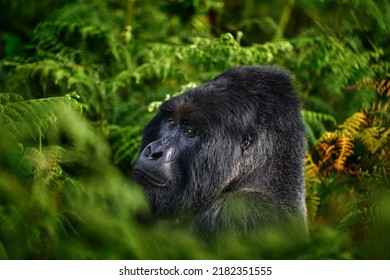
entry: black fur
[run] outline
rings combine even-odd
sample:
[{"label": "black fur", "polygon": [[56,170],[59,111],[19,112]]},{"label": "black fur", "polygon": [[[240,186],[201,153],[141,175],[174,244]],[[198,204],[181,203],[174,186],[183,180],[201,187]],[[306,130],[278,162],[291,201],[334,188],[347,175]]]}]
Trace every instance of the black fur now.
[{"label": "black fur", "polygon": [[263,230],[273,228],[282,230],[285,225],[293,223],[304,235],[306,231],[306,213],[303,171],[303,160],[305,145],[305,134],[298,101],[289,75],[284,71],[275,67],[242,66],[233,68],[224,72],[209,82],[190,90],[163,103],[157,114],[145,128],[139,157],[135,166],[134,179],[143,185],[151,203],[154,216],[159,218],[178,217],[183,213],[190,215],[193,229],[202,236],[209,237],[225,231],[245,233],[255,230]]}]

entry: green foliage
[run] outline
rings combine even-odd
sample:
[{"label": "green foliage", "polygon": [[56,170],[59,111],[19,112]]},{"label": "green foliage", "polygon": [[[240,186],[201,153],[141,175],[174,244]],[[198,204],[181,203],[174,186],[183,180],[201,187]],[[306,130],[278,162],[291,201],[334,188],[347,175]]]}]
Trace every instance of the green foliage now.
[{"label": "green foliage", "polygon": [[15,137],[25,134],[27,131],[30,136],[36,140],[39,139],[41,147],[41,138],[48,129],[50,125],[55,125],[57,118],[53,111],[53,104],[64,104],[82,107],[69,94],[64,97],[57,97],[41,99],[36,99],[23,101],[23,97],[17,94],[5,93],[0,93],[0,122],[2,126],[10,131]]},{"label": "green foliage", "polygon": [[[139,188],[131,185],[109,160],[109,149],[101,135],[93,129],[81,115],[58,98],[51,100],[41,100],[56,118],[55,123],[48,119],[41,119],[47,126],[30,128],[42,131],[45,137],[45,143],[41,150],[37,149],[29,131],[25,132],[19,130],[17,134],[13,133],[12,126],[1,126],[0,167],[0,218],[1,222],[0,235],[2,258],[19,259],[53,259],[73,258],[80,259],[93,259],[154,258],[156,253],[152,244],[156,242],[169,242],[173,237],[180,243],[186,244],[181,251],[163,252],[162,256],[172,258],[202,257],[201,250],[192,254],[191,250],[197,243],[182,233],[178,236],[174,231],[167,239],[160,235],[160,229],[149,228],[141,223],[142,217],[147,217],[148,213],[146,201],[143,194]],[[19,115],[25,120],[30,111],[20,111]]]},{"label": "green foliage", "polygon": [[[388,211],[390,160],[389,152],[390,120],[389,116],[390,80],[389,48],[390,4],[383,0],[335,1],[278,0],[270,2],[265,1],[211,0],[195,1],[45,0],[40,2],[0,1],[0,158],[0,258],[21,259],[33,258],[106,259],[135,258],[290,258],[313,259],[388,258]],[[296,246],[275,232],[261,239],[251,235],[246,242],[234,236],[225,236],[216,245],[204,244],[185,230],[169,224],[148,224],[148,207],[142,192],[128,180],[132,165],[137,155],[143,127],[163,100],[204,82],[233,65],[276,64],[291,71],[302,101],[302,115],[305,122],[308,140],[305,170],[308,214],[312,238],[308,246]]]}]

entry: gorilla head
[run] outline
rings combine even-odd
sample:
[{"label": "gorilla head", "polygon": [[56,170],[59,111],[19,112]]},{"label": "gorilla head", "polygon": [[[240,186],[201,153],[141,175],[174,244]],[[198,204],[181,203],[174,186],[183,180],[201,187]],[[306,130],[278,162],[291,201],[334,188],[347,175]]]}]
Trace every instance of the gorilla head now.
[{"label": "gorilla head", "polygon": [[153,216],[161,218],[178,217],[183,213],[189,214],[193,228],[201,235],[207,237],[223,231],[246,232],[253,230],[263,230],[271,228],[280,228],[287,223],[292,222],[299,225],[300,230],[306,231],[306,212],[303,181],[303,160],[305,144],[305,133],[300,114],[300,107],[290,78],[284,71],[274,67],[243,66],[230,69],[204,84],[164,102],[156,115],[145,127],[139,156],[134,169],[134,179],[143,186],[150,200]]}]

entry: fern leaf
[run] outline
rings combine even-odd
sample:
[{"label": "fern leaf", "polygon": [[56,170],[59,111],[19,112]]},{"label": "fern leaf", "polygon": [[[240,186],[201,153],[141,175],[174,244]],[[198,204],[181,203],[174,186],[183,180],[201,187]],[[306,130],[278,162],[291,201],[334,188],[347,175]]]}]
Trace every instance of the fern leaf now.
[{"label": "fern leaf", "polygon": [[384,148],[388,147],[390,136],[390,129],[387,129],[380,137],[377,142],[377,145],[376,150],[380,148]]},{"label": "fern leaf", "polygon": [[335,126],[337,125],[336,119],[331,115],[326,113],[317,112],[305,110],[301,110],[301,114],[304,120],[305,125],[308,138],[310,143],[314,144],[317,142],[316,133],[318,133],[318,135],[322,135],[326,130],[325,122],[326,123],[330,123]]},{"label": "fern leaf", "polygon": [[305,120],[312,122],[323,122],[327,121],[335,125],[337,125],[337,121],[336,120],[332,115],[324,113],[311,111],[306,110],[302,110],[302,115]]},{"label": "fern leaf", "polygon": [[313,158],[309,155],[308,154],[305,158],[305,175],[306,181],[310,182],[311,183],[315,182],[317,183],[321,183],[321,181],[319,178],[319,169],[312,159]]},{"label": "fern leaf", "polygon": [[308,142],[313,144],[313,145],[317,142],[317,138],[311,126],[305,121],[304,122],[306,134],[306,136],[308,140]]},{"label": "fern leaf", "polygon": [[326,162],[331,161],[332,161],[333,155],[337,154],[336,153],[335,149],[335,145],[329,145],[329,144],[325,142],[321,142],[319,145],[319,150],[321,155],[321,159],[318,164],[319,167],[322,167]]},{"label": "fern leaf", "polygon": [[354,145],[353,144],[353,139],[350,137],[346,135],[341,135],[343,136],[340,136],[336,143],[336,145],[338,149],[338,154],[336,159],[334,163],[334,168],[338,171],[342,171],[345,169],[345,165],[347,158],[348,157],[353,154]]},{"label": "fern leaf", "polygon": [[380,135],[380,128],[376,127],[369,127],[371,128],[367,128],[362,131],[359,136],[366,147],[373,153],[378,149],[378,139]]},{"label": "fern leaf", "polygon": [[333,132],[325,132],[322,136],[319,141],[321,142],[325,141],[326,142],[331,142],[337,139],[338,137],[337,133]]},{"label": "fern leaf", "polygon": [[320,184],[322,182],[319,178],[319,169],[312,159],[311,155],[307,154],[305,158],[305,180],[306,198],[307,210],[308,220],[313,224],[317,213],[318,207],[320,203],[320,198],[317,196],[318,192],[313,189],[313,184],[316,183]]},{"label": "fern leaf", "polygon": [[43,185],[49,185],[51,181],[57,178],[61,174],[62,170],[59,164],[65,160],[66,151],[63,147],[57,146],[48,146],[41,151],[37,149],[33,148],[27,148],[23,156],[23,162],[30,170],[35,179],[42,180]]},{"label": "fern leaf", "polygon": [[358,134],[360,129],[362,125],[367,125],[366,116],[361,112],[357,112],[347,119],[340,125],[339,126],[339,134],[342,135],[347,135],[352,138],[353,138]]},{"label": "fern leaf", "polygon": [[13,132],[17,136],[29,134],[32,138],[42,137],[44,133],[51,125],[55,125],[57,119],[54,111],[57,105],[61,105],[74,107],[75,101],[67,95],[68,96],[49,98],[28,100],[24,101],[17,97],[11,103],[11,99],[6,98],[2,100],[7,100],[7,103],[1,105],[0,116],[0,125],[3,125],[7,129]]},{"label": "fern leaf", "polygon": [[18,102],[23,100],[23,97],[21,95],[14,93],[0,93],[0,107],[2,103],[3,104],[6,104],[10,102]]}]

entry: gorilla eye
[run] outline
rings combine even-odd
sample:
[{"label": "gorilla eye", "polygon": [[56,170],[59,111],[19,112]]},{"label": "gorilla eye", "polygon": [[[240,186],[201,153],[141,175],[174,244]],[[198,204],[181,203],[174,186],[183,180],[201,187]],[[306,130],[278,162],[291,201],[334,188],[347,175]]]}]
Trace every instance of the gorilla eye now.
[{"label": "gorilla eye", "polygon": [[173,119],[169,119],[168,121],[168,125],[171,127],[175,127],[177,124],[178,123],[174,120]]},{"label": "gorilla eye", "polygon": [[185,136],[192,137],[196,135],[196,131],[194,129],[188,128],[185,133],[187,135]]}]

